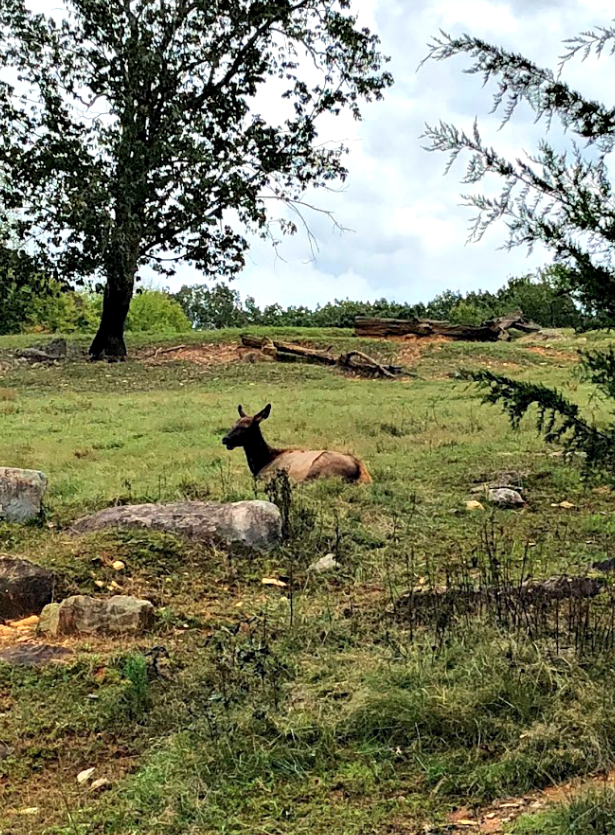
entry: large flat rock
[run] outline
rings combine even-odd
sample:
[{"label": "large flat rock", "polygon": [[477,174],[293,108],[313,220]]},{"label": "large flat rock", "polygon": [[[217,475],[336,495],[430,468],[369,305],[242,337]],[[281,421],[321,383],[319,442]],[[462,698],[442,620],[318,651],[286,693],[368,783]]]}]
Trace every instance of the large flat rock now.
[{"label": "large flat rock", "polygon": [[199,542],[232,545],[239,544],[259,550],[269,550],[281,541],[282,525],[280,510],[274,504],[266,501],[248,501],[225,504],[193,501],[160,505],[154,504],[132,505],[108,508],[93,515],[79,519],[71,529],[77,533],[86,533],[111,528],[140,528],[177,534]]},{"label": "large flat rock", "polygon": [[42,509],[42,501],[47,488],[47,477],[41,472],[33,470],[0,467],[0,521],[17,522],[29,522],[39,517]]}]

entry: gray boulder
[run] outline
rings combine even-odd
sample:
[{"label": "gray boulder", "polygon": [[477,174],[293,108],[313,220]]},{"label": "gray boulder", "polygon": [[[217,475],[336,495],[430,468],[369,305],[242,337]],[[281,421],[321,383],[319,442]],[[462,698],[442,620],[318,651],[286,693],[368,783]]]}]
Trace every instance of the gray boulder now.
[{"label": "gray boulder", "polygon": [[489,489],[487,495],[489,500],[500,507],[505,508],[512,508],[524,506],[525,502],[519,492],[510,488],[500,487],[502,488]]},{"label": "gray boulder", "polygon": [[152,626],[154,618],[154,606],[148,601],[128,596],[115,596],[107,600],[78,595],[66,599],[60,603],[47,605],[41,614],[38,630],[39,634],[54,636],[85,634],[93,635],[100,634],[137,634],[145,631]]},{"label": "gray boulder", "polygon": [[318,573],[322,573],[336,569],[341,567],[339,562],[337,562],[333,554],[330,553],[316,561],[309,566],[308,571]]},{"label": "gray boulder", "polygon": [[37,518],[41,512],[43,498],[47,488],[47,477],[40,471],[0,467],[0,521],[17,522],[27,522]]},{"label": "gray boulder", "polygon": [[248,501],[226,504],[193,501],[162,505],[152,504],[112,507],[76,521],[71,530],[80,534],[111,528],[140,528],[177,534],[199,542],[232,545],[238,544],[260,550],[269,550],[281,541],[282,523],[280,511],[274,504],[266,501]]},{"label": "gray boulder", "polygon": [[0,620],[20,619],[32,615],[38,615],[47,604],[52,600],[54,579],[52,573],[26,560],[0,557]]}]

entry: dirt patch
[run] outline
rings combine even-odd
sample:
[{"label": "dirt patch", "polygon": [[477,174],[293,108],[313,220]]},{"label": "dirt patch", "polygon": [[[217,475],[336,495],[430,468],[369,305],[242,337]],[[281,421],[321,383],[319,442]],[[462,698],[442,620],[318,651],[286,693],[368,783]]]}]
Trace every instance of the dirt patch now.
[{"label": "dirt patch", "polygon": [[527,351],[550,359],[572,364],[578,362],[578,355],[576,350],[566,350],[537,346],[529,346],[525,348]]},{"label": "dirt patch", "polygon": [[134,356],[146,365],[162,365],[177,362],[187,362],[206,367],[228,364],[241,361],[241,351],[236,344],[217,344],[188,345],[180,345],[169,347],[162,347],[154,350],[150,348],[134,352]]},{"label": "dirt patch", "polygon": [[495,835],[503,832],[507,826],[523,815],[535,813],[544,809],[551,805],[570,802],[578,795],[589,790],[615,786],[615,771],[605,774],[601,774],[583,778],[579,778],[516,798],[508,798],[496,801],[490,806],[477,812],[466,808],[457,809],[449,818],[450,832],[455,834],[473,832],[485,835]]},{"label": "dirt patch", "polygon": [[389,341],[397,343],[400,347],[396,355],[396,362],[406,366],[410,366],[418,361],[426,351],[434,346],[443,346],[456,341],[449,338],[440,336],[426,337],[418,337],[414,335],[407,335],[409,336],[391,338]]}]

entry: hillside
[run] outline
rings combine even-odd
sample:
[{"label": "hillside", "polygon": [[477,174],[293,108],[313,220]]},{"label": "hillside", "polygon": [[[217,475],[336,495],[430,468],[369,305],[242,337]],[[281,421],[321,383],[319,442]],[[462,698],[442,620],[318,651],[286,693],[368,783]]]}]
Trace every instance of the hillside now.
[{"label": "hillside", "polygon": [[[597,600],[563,600],[555,612],[528,606],[521,613],[486,603],[477,612],[438,604],[421,619],[404,615],[403,594],[439,593],[556,575],[595,576],[594,564],[612,558],[613,498],[608,485],[583,481],[579,464],[544,446],[530,420],[514,433],[499,410],[482,405],[473,387],[455,377],[461,367],[485,367],[557,386],[600,418],[602,408],[576,373],[578,347],[609,344],[612,338],[598,331],[580,338],[567,331],[498,344],[357,340],[347,331],[306,329],[258,330],[254,332],[342,350],[351,346],[410,368],[414,376],[400,380],[365,380],[317,366],[243,361],[236,351],[237,332],[192,333],[184,338],[132,341],[128,363],[92,366],[76,349],[69,359],[46,365],[18,362],[14,351],[47,338],[0,337],[0,466],[40,469],[50,477],[44,519],[39,526],[0,523],[0,553],[28,558],[55,571],[57,596],[130,594],[150,600],[156,608],[155,628],[137,639],[69,638],[58,641],[74,653],[67,662],[36,668],[0,664],[0,800],[2,833],[170,835],[245,832],[350,835],[462,831],[569,832],[570,813],[560,794],[542,795],[541,789],[615,768],[615,706],[612,620],[615,608],[610,582]],[[251,413],[273,403],[263,434],[275,446],[351,451],[367,462],[374,484],[358,487],[325,480],[294,489],[290,505],[291,537],[269,556],[232,553],[145,531],[74,536],[68,529],[73,520],[110,505],[204,499],[228,502],[267,496],[253,484],[242,450],[226,451],[220,440],[234,422],[240,402]],[[488,502],[483,486],[489,483],[519,486],[526,503],[522,509],[502,509]],[[0,628],[0,648],[33,638],[32,626]],[[98,793],[77,782],[77,775],[90,767],[109,783]],[[609,796],[583,802],[593,815],[612,815],[615,801]],[[320,575],[307,567],[331,553],[341,567]]]}]

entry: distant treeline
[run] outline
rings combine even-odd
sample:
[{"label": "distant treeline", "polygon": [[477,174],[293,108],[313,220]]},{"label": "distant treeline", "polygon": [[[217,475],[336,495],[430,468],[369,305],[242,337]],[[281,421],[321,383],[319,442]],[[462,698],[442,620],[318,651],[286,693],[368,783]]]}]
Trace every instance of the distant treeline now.
[{"label": "distant treeline", "polygon": [[277,303],[260,308],[251,296],[243,301],[238,290],[223,284],[184,286],[174,296],[195,329],[215,329],[248,325],[352,328],[356,316],[395,318],[421,318],[447,320],[457,324],[477,325],[490,318],[501,316],[519,307],[525,316],[543,327],[584,329],[608,326],[609,322],[585,315],[565,289],[565,269],[552,265],[537,273],[509,279],[504,287],[494,293],[479,290],[463,294],[457,291],[445,291],[427,303],[408,304],[381,299],[373,302],[339,300],[311,309],[304,306],[291,306],[284,308]]},{"label": "distant treeline", "polygon": [[[479,290],[465,294],[455,291],[445,291],[427,303],[408,304],[381,299],[371,302],[337,300],[312,309],[302,306],[283,307],[277,303],[260,308],[253,297],[242,298],[238,290],[226,284],[184,286],[175,294],[162,290],[147,289],[134,297],[127,322],[127,331],[185,332],[194,329],[205,330],[254,325],[273,326],[353,328],[356,315],[395,318],[421,318],[445,320],[460,324],[477,324],[520,307],[526,317],[545,327],[568,327],[580,330],[611,326],[608,320],[585,315],[565,289],[565,272],[561,267],[551,266],[535,274],[509,279],[504,287],[494,293]],[[100,317],[101,297],[92,292],[59,290],[54,294],[42,297],[23,288],[12,291],[6,286],[0,289],[0,333],[35,332],[92,332]]]}]

